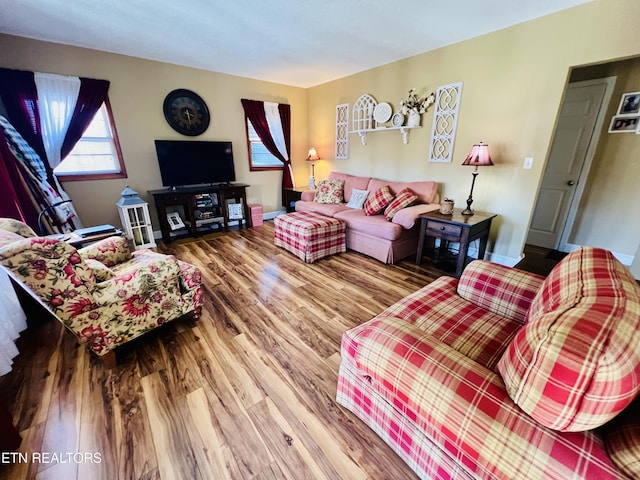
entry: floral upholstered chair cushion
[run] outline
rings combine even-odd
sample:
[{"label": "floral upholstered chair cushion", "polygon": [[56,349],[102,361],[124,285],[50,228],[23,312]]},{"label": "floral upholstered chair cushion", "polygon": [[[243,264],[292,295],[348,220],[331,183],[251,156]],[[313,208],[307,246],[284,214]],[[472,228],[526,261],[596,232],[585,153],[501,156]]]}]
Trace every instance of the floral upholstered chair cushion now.
[{"label": "floral upholstered chair cushion", "polygon": [[[78,251],[68,243],[47,237],[23,238],[12,233],[0,231],[0,237],[7,241],[0,243],[0,264],[37,296],[65,326],[98,355],[104,355],[118,346],[141,335],[145,332],[188,313],[199,314],[202,303],[201,272],[194,266],[180,261],[173,256],[159,254],[150,250],[141,250],[132,254],[125,239],[118,237],[110,237]],[[6,235],[15,235],[12,239]]]},{"label": "floral upholstered chair cushion", "polygon": [[115,265],[131,260],[132,256],[127,240],[121,236],[113,236],[78,250],[78,253],[85,259],[91,259],[96,260],[108,267],[112,267]]},{"label": "floral upholstered chair cushion", "polygon": [[27,238],[36,236],[36,234],[32,228],[20,221],[10,218],[0,218],[0,231],[12,232],[22,237]]}]

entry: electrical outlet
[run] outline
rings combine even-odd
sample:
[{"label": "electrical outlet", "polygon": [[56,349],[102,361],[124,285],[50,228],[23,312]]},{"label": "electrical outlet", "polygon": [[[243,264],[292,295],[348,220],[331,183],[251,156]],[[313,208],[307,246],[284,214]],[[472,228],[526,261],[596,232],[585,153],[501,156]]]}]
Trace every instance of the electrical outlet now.
[{"label": "electrical outlet", "polygon": [[533,157],[526,157],[524,158],[523,169],[532,169],[533,161]]}]

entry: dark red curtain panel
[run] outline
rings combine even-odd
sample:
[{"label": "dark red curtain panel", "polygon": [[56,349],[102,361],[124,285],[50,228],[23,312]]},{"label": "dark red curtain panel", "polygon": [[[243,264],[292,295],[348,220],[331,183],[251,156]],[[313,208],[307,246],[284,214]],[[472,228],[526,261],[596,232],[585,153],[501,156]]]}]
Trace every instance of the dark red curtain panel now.
[{"label": "dark red curtain panel", "polygon": [[80,139],[97,112],[106,99],[110,81],[82,78],[79,94],[73,115],[61,149],[61,158],[64,159],[72,150],[75,145]]},{"label": "dark red curtain panel", "polygon": [[38,213],[32,203],[30,197],[21,180],[21,174],[18,169],[15,158],[8,147],[5,139],[4,132],[0,128],[0,217],[11,218],[18,219],[26,223],[37,231],[37,221]]},{"label": "dark red curtain panel", "polygon": [[[291,175],[290,160],[286,160],[279,151],[273,140],[266,118],[264,108],[264,102],[245,99],[241,100],[245,113],[246,117],[250,120],[257,134],[267,150],[284,164],[282,186],[283,193],[282,197],[284,203],[284,189],[293,187],[293,183]],[[290,105],[279,104],[279,111],[285,138],[285,145],[290,158],[290,131],[291,127],[290,114]]]},{"label": "dark red curtain panel", "polygon": [[0,94],[7,113],[8,120],[28,144],[33,148],[43,161],[49,183],[56,189],[56,183],[53,179],[53,172],[48,162],[46,153],[42,139],[38,106],[37,88],[34,79],[34,73],[32,72],[0,68]]},{"label": "dark red curtain panel", "polygon": [[44,161],[47,157],[41,135],[40,119],[38,109],[38,102],[37,91],[33,72],[0,68],[0,96],[7,112],[7,116],[12,125]]},{"label": "dark red curtain panel", "polygon": [[269,152],[284,163],[286,161],[277,148],[272,137],[266,118],[264,108],[264,102],[252,100],[242,99],[241,101],[245,110],[245,114],[249,119],[262,142]]}]

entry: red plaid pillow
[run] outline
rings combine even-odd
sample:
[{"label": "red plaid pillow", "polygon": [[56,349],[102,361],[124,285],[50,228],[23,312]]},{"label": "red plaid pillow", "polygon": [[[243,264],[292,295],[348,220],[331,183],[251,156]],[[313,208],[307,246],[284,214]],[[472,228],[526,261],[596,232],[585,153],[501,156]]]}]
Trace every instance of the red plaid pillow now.
[{"label": "red plaid pillow", "polygon": [[411,205],[418,199],[418,196],[407,187],[399,192],[390,204],[385,208],[384,214],[387,220],[391,221],[393,217],[396,213],[402,209]]},{"label": "red plaid pillow", "polygon": [[380,212],[392,202],[394,198],[389,186],[385,185],[379,189],[374,193],[368,197],[364,205],[364,210],[365,214],[370,216],[376,214]]},{"label": "red plaid pillow", "polygon": [[582,247],[569,255],[558,264],[545,280],[531,304],[524,327],[517,333],[497,365],[510,397],[523,410],[540,423],[552,429],[562,431],[586,431],[604,424],[629,405],[640,390],[640,297],[640,289],[629,271],[608,251],[591,247]]}]

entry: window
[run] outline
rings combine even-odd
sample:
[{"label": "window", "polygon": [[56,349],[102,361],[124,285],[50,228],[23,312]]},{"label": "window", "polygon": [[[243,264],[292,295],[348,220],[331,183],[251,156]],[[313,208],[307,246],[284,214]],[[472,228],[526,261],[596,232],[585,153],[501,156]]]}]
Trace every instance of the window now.
[{"label": "window", "polygon": [[68,156],[54,169],[54,174],[62,181],[116,178],[123,178],[127,177],[109,103],[107,99],[96,113],[94,118],[82,136]]},{"label": "window", "polygon": [[249,157],[250,171],[273,170],[281,170],[283,167],[283,162],[269,152],[260,139],[249,119],[246,117],[247,136]]}]

